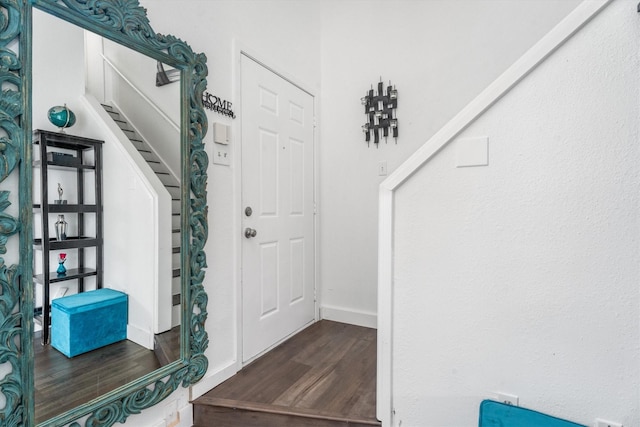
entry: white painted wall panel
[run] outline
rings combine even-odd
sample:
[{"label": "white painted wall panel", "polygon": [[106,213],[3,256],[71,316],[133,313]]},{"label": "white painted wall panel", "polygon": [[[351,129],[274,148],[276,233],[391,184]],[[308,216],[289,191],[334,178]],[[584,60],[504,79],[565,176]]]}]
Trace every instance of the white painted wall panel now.
[{"label": "white painted wall panel", "polygon": [[279,273],[276,267],[278,265],[279,249],[277,242],[270,242],[261,245],[260,250],[261,278],[261,284],[260,288],[261,316],[265,316],[279,309],[278,300],[280,289],[280,280]]},{"label": "white painted wall panel", "polygon": [[[321,135],[320,169],[321,177],[320,199],[321,243],[320,273],[322,278],[321,303],[323,307],[339,308],[347,313],[367,313],[375,317],[377,310],[377,254],[378,186],[385,177],[378,175],[378,162],[385,161],[391,173],[449,120],[523,54],[580,2],[576,1],[431,0],[427,1],[323,1]],[[396,145],[392,137],[376,149],[372,144],[368,149],[360,126],[366,122],[359,99],[381,78],[394,84],[399,92],[397,113],[400,135]]]},{"label": "white painted wall panel", "polygon": [[260,184],[261,188],[260,195],[260,215],[264,217],[277,215],[280,210],[278,203],[279,198],[278,193],[278,186],[279,154],[278,150],[279,134],[261,128],[259,132],[260,162]]},{"label": "white painted wall panel", "polygon": [[[534,0],[508,1],[393,1],[393,9],[385,2],[334,1],[330,0],[297,2],[273,0],[236,1],[140,0],[157,32],[174,34],[189,42],[195,51],[206,53],[210,72],[207,91],[237,104],[236,51],[240,47],[316,93],[323,108],[319,113],[320,206],[327,206],[320,211],[320,287],[323,312],[346,321],[362,318],[367,325],[375,324],[376,290],[377,188],[381,178],[377,178],[377,162],[388,159],[390,172],[442,125],[577,4],[578,0],[538,1]],[[236,310],[239,282],[239,183],[237,176],[239,156],[234,155],[231,167],[211,166],[208,173],[209,214],[208,269],[204,284],[209,296],[207,327],[211,344],[208,350],[209,372],[194,390],[194,398],[235,372],[237,357],[238,314]],[[401,92],[401,138],[398,145],[381,146],[379,150],[364,148],[360,128],[363,117],[359,102],[363,90],[378,80],[381,74],[397,83]],[[231,153],[239,142],[239,121],[208,112],[209,123],[219,121],[232,126]],[[163,408],[154,408],[130,420],[133,425],[146,425],[164,416]],[[380,10],[385,14],[384,27],[390,30],[391,37],[384,37],[367,22],[367,17],[380,17]],[[210,132],[206,141],[210,157],[213,147]],[[185,18],[176,20],[176,9]],[[180,406],[187,400],[182,392]]]},{"label": "white painted wall panel", "polygon": [[490,163],[488,167],[456,168],[456,140],[449,144],[396,192],[394,284],[393,397],[397,425],[475,427],[479,402],[497,391],[519,395],[521,405],[590,425],[596,416],[634,426],[640,419],[640,308],[639,197],[640,153],[637,146],[639,127],[638,42],[640,34],[634,5],[623,0],[614,3],[465,131],[459,138],[489,136]]}]

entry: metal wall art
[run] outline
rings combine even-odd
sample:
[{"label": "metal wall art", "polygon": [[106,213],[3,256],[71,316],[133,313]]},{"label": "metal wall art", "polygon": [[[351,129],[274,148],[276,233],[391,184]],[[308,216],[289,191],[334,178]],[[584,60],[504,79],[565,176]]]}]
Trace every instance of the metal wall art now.
[{"label": "metal wall art", "polygon": [[208,92],[204,92],[202,100],[204,109],[205,108],[223,115],[228,116],[234,119],[236,117],[234,112],[232,109],[232,103],[217,96],[213,95]]},{"label": "metal wall art", "polygon": [[375,93],[372,85],[366,96],[360,99],[365,108],[365,113],[367,117],[367,122],[362,126],[362,130],[365,134],[365,139],[369,147],[372,138],[376,148],[383,137],[386,143],[390,131],[397,144],[398,133],[398,121],[396,115],[398,93],[395,87],[392,87],[390,82],[386,88],[386,92],[383,92],[383,83],[381,80],[377,85],[377,93]]}]

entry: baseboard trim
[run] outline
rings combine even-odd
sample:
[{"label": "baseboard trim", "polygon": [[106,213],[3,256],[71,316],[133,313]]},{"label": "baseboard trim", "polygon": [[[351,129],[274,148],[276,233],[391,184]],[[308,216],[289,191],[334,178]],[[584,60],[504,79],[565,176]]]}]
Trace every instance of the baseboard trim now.
[{"label": "baseboard trim", "polygon": [[127,339],[150,350],[154,350],[154,334],[149,331],[146,331],[134,325],[128,324],[127,327]]},{"label": "baseboard trim", "polygon": [[365,312],[338,307],[324,306],[320,306],[320,318],[323,319],[328,320],[376,329],[377,327],[377,314],[368,312]]},{"label": "baseboard trim", "polygon": [[238,364],[236,361],[232,361],[226,366],[219,369],[214,372],[210,372],[197,383],[191,387],[191,395],[190,399],[193,400],[203,395],[218,385],[230,378],[238,372]]}]

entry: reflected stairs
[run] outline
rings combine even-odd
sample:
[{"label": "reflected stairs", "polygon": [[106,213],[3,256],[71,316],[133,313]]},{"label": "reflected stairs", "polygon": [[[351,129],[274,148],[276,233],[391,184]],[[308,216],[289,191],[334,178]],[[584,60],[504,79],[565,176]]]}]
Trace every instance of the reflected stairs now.
[{"label": "reflected stairs", "polygon": [[160,180],[167,190],[171,197],[172,221],[171,219],[172,235],[172,304],[175,307],[180,305],[181,271],[180,272],[181,232],[180,234],[181,220],[180,211],[181,205],[180,201],[181,191],[179,181],[171,174],[166,166],[150,147],[125,119],[115,107],[107,104],[101,104],[102,106],[128,138]]}]

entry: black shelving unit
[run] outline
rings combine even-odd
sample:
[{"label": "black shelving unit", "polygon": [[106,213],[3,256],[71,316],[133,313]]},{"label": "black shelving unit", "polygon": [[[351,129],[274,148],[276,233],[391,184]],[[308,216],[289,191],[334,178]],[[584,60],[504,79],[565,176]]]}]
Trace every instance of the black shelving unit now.
[{"label": "black shelving unit", "polygon": [[[33,205],[34,212],[39,212],[41,219],[41,237],[34,239],[34,249],[42,253],[42,272],[34,275],[34,282],[42,287],[42,306],[35,309],[34,317],[42,327],[42,344],[47,345],[50,341],[50,284],[73,280],[77,280],[77,292],[84,292],[84,278],[95,277],[97,290],[102,287],[103,275],[102,170],[102,149],[103,141],[81,137],[59,132],[35,130],[33,144],[39,146],[39,159],[34,162],[34,173],[40,173],[40,201]],[[69,171],[75,172],[76,178],[77,204],[55,204],[48,192],[49,174],[52,170]],[[77,256],[77,268],[68,268],[66,274],[58,275],[56,271],[58,265],[50,266],[50,251],[74,249]],[[78,234],[74,236],[67,236],[65,240],[58,240],[49,236],[58,214],[70,214],[69,218],[76,222]],[[95,231],[90,235],[85,235],[85,214],[95,215]],[[86,265],[85,248],[95,248],[95,265]],[[86,173],[94,173],[93,185],[89,186],[84,183]],[[85,204],[89,192],[93,192],[95,203]]]}]

